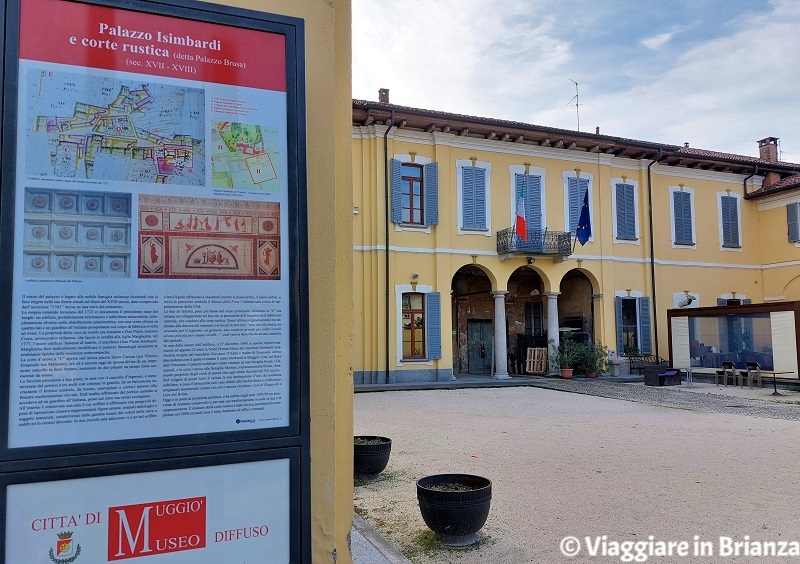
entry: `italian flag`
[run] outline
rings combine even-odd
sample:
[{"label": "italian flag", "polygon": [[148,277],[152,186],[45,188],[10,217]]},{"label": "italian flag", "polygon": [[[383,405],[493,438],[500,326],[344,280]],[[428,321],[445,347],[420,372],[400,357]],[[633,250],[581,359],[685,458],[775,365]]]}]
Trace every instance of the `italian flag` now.
[{"label": "italian flag", "polygon": [[527,228],[525,215],[525,184],[522,183],[517,197],[516,210],[516,220],[515,227],[516,235],[526,241],[527,241]]}]

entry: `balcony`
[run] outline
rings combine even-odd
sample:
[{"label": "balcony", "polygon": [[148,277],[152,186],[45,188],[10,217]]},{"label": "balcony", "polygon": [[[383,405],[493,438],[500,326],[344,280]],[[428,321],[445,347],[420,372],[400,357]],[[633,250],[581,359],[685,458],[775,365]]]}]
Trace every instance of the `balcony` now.
[{"label": "balcony", "polygon": [[568,232],[560,232],[544,230],[528,230],[527,235],[527,241],[516,235],[514,227],[510,227],[497,232],[497,253],[501,256],[501,260],[512,258],[516,255],[526,255],[551,256],[555,262],[560,262],[572,253],[572,234]]}]

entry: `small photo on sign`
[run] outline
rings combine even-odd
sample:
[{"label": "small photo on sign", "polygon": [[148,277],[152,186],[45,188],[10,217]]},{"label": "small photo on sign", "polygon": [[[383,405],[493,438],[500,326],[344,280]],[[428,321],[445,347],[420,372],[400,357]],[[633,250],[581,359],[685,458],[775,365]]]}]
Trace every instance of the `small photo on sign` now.
[{"label": "small photo on sign", "polygon": [[131,245],[131,193],[92,192],[64,189],[26,188],[24,205],[23,272],[25,276],[38,277],[128,277]]},{"label": "small photo on sign", "polygon": [[266,191],[279,188],[276,164],[278,160],[278,130],[257,125],[224,121],[211,121],[212,187],[219,188]]},{"label": "small photo on sign", "polygon": [[233,279],[280,280],[280,204],[275,202],[262,202],[143,194],[139,196],[139,278]]}]

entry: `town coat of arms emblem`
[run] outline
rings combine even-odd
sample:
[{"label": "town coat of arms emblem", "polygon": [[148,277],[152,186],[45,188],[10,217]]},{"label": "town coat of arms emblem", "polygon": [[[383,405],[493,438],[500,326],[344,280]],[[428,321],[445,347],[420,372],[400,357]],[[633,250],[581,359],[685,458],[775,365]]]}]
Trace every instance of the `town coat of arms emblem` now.
[{"label": "town coat of arms emblem", "polygon": [[57,534],[58,538],[55,547],[51,547],[49,554],[50,560],[56,564],[70,564],[76,561],[81,551],[80,545],[75,543],[72,537],[73,533],[70,531],[66,531]]}]

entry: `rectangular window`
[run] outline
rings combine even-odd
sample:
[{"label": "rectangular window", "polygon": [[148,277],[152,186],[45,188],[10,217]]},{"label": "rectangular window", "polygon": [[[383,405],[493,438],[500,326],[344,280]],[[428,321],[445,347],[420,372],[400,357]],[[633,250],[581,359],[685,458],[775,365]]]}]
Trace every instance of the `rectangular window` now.
[{"label": "rectangular window", "polygon": [[486,229],[486,169],[475,167],[462,167],[462,227],[465,229]]},{"label": "rectangular window", "polygon": [[616,184],[616,207],[617,229],[617,239],[630,240],[637,240],[635,225],[636,227],[634,188],[633,184],[621,183]]},{"label": "rectangular window", "polygon": [[623,352],[627,353],[635,349],[639,350],[638,329],[637,303],[635,298],[622,300],[622,334]]},{"label": "rectangular window", "polygon": [[572,177],[568,179],[569,201],[569,230],[572,234],[576,232],[584,199],[589,187],[589,179]]},{"label": "rectangular window", "polygon": [[642,354],[652,354],[650,308],[650,297],[616,297],[617,346],[619,354],[633,354],[637,351]]},{"label": "rectangular window", "polygon": [[544,336],[543,325],[543,307],[541,302],[525,302],[525,331],[526,335],[540,336]]},{"label": "rectangular window", "polygon": [[788,238],[789,242],[800,242],[800,203],[793,203],[788,205],[787,206]]},{"label": "rectangular window", "polygon": [[423,225],[423,218],[422,167],[419,165],[404,163],[401,168],[401,222]]},{"label": "rectangular window", "polygon": [[542,227],[542,187],[541,176],[525,174],[515,174],[516,200],[515,206],[517,210],[519,206],[518,200],[521,194],[525,195],[523,199],[525,212],[526,226],[528,231],[541,231]]},{"label": "rectangular window", "polygon": [[391,222],[410,225],[428,226],[438,224],[438,163],[419,164],[403,162],[397,159],[391,159],[391,195],[392,203]]},{"label": "rectangular window", "polygon": [[722,246],[729,248],[740,248],[739,225],[738,198],[731,196],[721,196],[720,203],[721,208],[722,228],[723,239]]},{"label": "rectangular window", "polygon": [[424,294],[420,293],[402,293],[402,337],[403,359],[425,359],[425,327]]},{"label": "rectangular window", "polygon": [[692,201],[690,192],[676,191],[673,194],[673,213],[675,236],[675,244],[686,245],[694,245],[692,229]]}]

